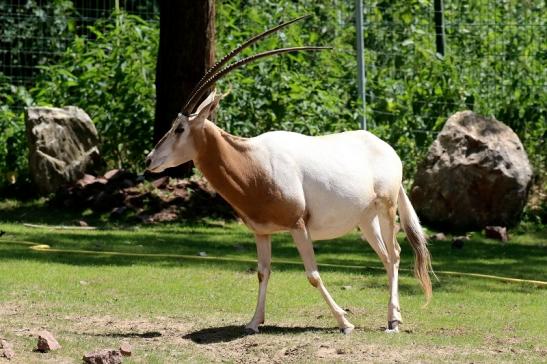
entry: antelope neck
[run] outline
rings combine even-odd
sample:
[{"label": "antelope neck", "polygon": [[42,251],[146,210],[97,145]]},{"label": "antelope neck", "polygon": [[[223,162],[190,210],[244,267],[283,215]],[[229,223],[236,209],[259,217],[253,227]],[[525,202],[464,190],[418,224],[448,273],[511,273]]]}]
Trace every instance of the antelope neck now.
[{"label": "antelope neck", "polygon": [[283,197],[279,187],[272,179],[271,175],[262,164],[256,147],[252,145],[249,139],[233,136],[219,128],[211,122],[206,119],[201,135],[195,138],[196,151],[195,164],[219,194],[228,201],[248,226],[252,228],[258,224],[269,224],[277,226],[293,226],[295,222],[302,213],[291,201],[286,201]]},{"label": "antelope neck", "polygon": [[234,193],[241,195],[245,194],[245,189],[249,184],[249,175],[254,168],[252,158],[250,155],[250,147],[247,139],[235,137],[224,131],[208,120],[205,120],[202,131],[199,136],[194,139],[197,154],[194,161],[200,170],[217,191],[223,195],[226,194],[231,195]]},{"label": "antelope neck", "polygon": [[259,164],[252,158],[252,149],[247,139],[233,136],[219,128],[210,121],[206,120],[203,127],[201,135],[196,138],[195,142],[197,154],[194,161],[199,169],[215,189],[219,193],[240,213],[248,203],[253,182],[255,183],[261,173]]}]

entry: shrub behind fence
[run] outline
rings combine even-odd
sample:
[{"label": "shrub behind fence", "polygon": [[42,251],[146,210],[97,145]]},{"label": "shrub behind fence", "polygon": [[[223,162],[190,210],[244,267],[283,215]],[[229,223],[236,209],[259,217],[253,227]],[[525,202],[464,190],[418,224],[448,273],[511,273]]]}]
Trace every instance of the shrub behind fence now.
[{"label": "shrub behind fence", "polygon": [[[416,165],[449,115],[464,108],[494,116],[510,125],[521,137],[537,172],[544,176],[546,163],[547,57],[546,1],[444,0],[445,56],[437,55],[434,0],[363,1],[366,74],[366,114],[371,130],[391,143],[404,159],[406,176],[412,178]],[[0,172],[24,171],[25,159],[22,112],[25,106],[36,103],[62,105],[69,101],[87,110],[96,122],[106,146],[106,156],[111,164],[141,169],[141,155],[151,143],[150,131],[154,98],[154,58],[146,57],[144,63],[127,63],[120,79],[142,79],[142,69],[147,68],[152,78],[138,84],[138,91],[132,82],[120,82],[116,85],[101,81],[99,66],[96,79],[81,80],[84,64],[70,64],[82,61],[91,49],[116,47],[115,38],[101,39],[87,26],[116,27],[115,1],[10,1],[0,0]],[[251,35],[294,16],[310,12],[315,17],[302,25],[292,27],[257,46],[258,50],[297,44],[321,44],[335,46],[334,51],[317,54],[295,54],[252,65],[222,81],[218,87],[225,91],[231,88],[231,93],[222,103],[216,122],[231,132],[247,136],[274,129],[296,130],[312,135],[358,128],[359,106],[357,97],[354,13],[354,2],[345,0],[315,1],[224,0],[217,3],[217,47],[219,57]],[[121,0],[120,7],[145,19],[145,23],[135,22],[136,34],[146,27],[146,49],[153,53],[157,11],[154,1]],[[101,93],[110,103],[92,104],[101,99],[86,96],[86,92]],[[144,95],[135,105],[127,95]],[[107,18],[98,24],[96,18]]]}]

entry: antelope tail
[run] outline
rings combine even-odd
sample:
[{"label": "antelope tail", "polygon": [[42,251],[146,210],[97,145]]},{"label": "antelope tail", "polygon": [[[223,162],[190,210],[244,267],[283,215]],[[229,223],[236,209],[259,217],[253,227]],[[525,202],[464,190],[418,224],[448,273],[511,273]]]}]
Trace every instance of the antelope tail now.
[{"label": "antelope tail", "polygon": [[414,274],[419,281],[425,294],[426,300],[425,307],[430,302],[432,295],[432,288],[429,273],[432,270],[430,254],[427,248],[427,240],[419,221],[418,217],[407,196],[402,185],[399,190],[398,205],[399,214],[402,227],[411,245],[415,255]]}]

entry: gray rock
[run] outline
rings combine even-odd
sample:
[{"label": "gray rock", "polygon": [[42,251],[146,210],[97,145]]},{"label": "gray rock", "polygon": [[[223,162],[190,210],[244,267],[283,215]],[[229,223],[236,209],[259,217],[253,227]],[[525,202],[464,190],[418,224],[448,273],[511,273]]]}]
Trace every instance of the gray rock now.
[{"label": "gray rock", "polygon": [[0,339],[0,357],[4,357],[9,360],[10,360],[15,357],[15,352],[14,352],[12,344],[3,339]]},{"label": "gray rock", "polygon": [[37,346],[36,350],[40,352],[47,352],[57,350],[61,348],[60,344],[58,342],[50,332],[44,330],[38,333],[38,339]]},{"label": "gray rock", "polygon": [[518,222],[526,201],[532,178],[532,170],[526,153],[518,137],[509,127],[493,118],[486,118],[469,111],[462,111],[451,116],[432,145],[424,161],[419,166],[411,192],[411,199],[419,215],[424,222],[451,230],[480,229],[488,225],[512,226]]},{"label": "gray rock", "polygon": [[105,349],[83,355],[83,362],[87,364],[122,364],[122,353],[118,350],[109,349]]},{"label": "gray rock", "polygon": [[132,346],[127,342],[122,342],[119,350],[122,355],[122,356],[126,356],[128,357],[132,355]]},{"label": "gray rock", "polygon": [[484,230],[485,232],[485,236],[488,238],[499,240],[504,241],[502,242],[507,242],[509,239],[506,227],[496,226],[486,226]]},{"label": "gray rock", "polygon": [[440,232],[442,233],[437,233],[429,237],[429,239],[436,241],[445,241],[447,240],[447,236],[444,233]]},{"label": "gray rock", "polygon": [[29,145],[29,165],[31,177],[41,193],[50,193],[55,191],[64,184],[73,182],[83,177],[86,171],[93,171],[99,166],[100,162],[97,131],[89,116],[82,110],[76,107],[71,106],[64,108],[33,107],[28,108],[26,118],[26,132]]}]

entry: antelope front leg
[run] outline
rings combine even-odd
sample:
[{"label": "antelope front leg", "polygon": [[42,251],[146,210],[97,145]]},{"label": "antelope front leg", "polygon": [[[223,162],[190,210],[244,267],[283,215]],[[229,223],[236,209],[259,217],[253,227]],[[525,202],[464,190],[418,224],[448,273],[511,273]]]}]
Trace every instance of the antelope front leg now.
[{"label": "antelope front leg", "polygon": [[259,288],[258,299],[255,313],[250,323],[246,325],[245,330],[251,333],[258,333],[258,326],[264,322],[265,316],[265,310],[266,292],[270,274],[271,256],[271,235],[255,235],[256,242],[258,263],[257,272],[259,284]]},{"label": "antelope front leg", "polygon": [[325,300],[338,323],[341,333],[348,334],[353,331],[354,327],[345,317],[346,313],[341,307],[337,305],[327,290],[320,277],[314,254],[312,242],[307,231],[303,221],[298,228],[291,231],[292,236],[303,261],[308,279],[311,285],[318,289]]}]

